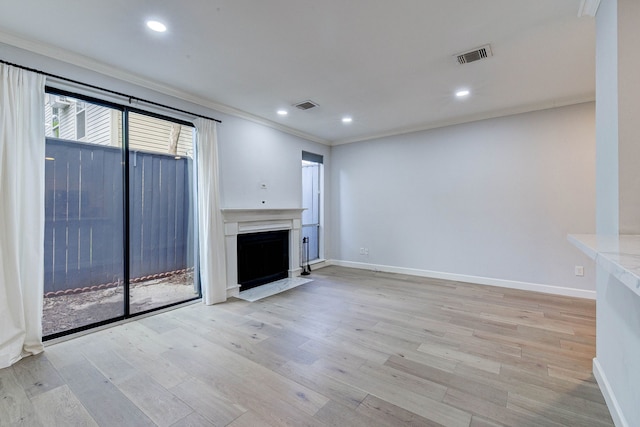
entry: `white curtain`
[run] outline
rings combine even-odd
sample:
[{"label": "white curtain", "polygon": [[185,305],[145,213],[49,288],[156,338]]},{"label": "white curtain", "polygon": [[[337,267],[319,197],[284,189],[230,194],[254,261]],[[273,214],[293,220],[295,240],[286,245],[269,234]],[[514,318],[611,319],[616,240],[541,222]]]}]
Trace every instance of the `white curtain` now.
[{"label": "white curtain", "polygon": [[219,175],[217,137],[216,123],[211,120],[199,118],[195,122],[197,132],[196,151],[198,183],[197,182],[198,198],[198,222],[200,254],[200,271],[203,300],[205,304],[209,305],[226,301],[226,277],[224,225],[219,200]]},{"label": "white curtain", "polygon": [[44,175],[45,171],[44,98],[44,76],[0,63],[0,369],[9,366],[23,357],[43,351],[42,338],[42,310],[44,271]]}]

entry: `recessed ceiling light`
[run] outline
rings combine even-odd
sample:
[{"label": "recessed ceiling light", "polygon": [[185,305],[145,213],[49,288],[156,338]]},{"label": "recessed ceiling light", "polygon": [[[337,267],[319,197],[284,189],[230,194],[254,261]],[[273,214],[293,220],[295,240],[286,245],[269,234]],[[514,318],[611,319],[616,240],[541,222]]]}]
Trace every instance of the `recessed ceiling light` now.
[{"label": "recessed ceiling light", "polygon": [[165,32],[167,29],[166,25],[158,21],[152,20],[150,20],[146,22],[147,27],[154,31],[159,32]]},{"label": "recessed ceiling light", "polygon": [[285,110],[279,110],[278,109],[277,114],[281,116],[285,116],[289,113]]},{"label": "recessed ceiling light", "polygon": [[457,91],[456,94],[457,97],[464,97],[469,95],[470,93],[470,91],[468,90],[459,90],[461,91]]},{"label": "recessed ceiling light", "polygon": [[342,120],[343,123],[351,123],[353,119],[350,117],[343,117]]}]

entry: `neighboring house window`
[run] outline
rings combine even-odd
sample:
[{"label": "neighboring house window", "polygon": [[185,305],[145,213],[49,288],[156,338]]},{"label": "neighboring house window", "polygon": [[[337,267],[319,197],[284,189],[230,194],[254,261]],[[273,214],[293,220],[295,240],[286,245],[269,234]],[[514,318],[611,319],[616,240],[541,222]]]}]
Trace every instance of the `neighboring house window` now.
[{"label": "neighboring house window", "polygon": [[[322,196],[321,189],[323,166],[323,157],[319,155],[302,151],[302,207],[305,209],[302,214],[302,238],[307,237],[308,241],[309,255],[308,260],[312,260],[319,259],[321,254],[321,235],[320,231],[321,225],[321,204]],[[306,251],[304,255],[306,259]]]},{"label": "neighboring house window", "polygon": [[52,121],[51,119],[52,135],[53,137],[58,138],[60,137],[60,113],[59,108],[54,107],[53,109],[52,107]]},{"label": "neighboring house window", "polygon": [[76,139],[81,140],[86,136],[86,111],[84,102],[78,101],[75,106],[76,110]]}]

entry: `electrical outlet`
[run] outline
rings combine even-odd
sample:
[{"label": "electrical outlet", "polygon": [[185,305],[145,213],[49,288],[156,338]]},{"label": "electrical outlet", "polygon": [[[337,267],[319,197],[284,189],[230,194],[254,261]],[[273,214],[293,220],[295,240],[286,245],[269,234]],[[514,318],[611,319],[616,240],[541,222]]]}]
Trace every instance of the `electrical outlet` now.
[{"label": "electrical outlet", "polygon": [[575,266],[575,275],[580,277],[584,276],[584,267],[582,266]]},{"label": "electrical outlet", "polygon": [[365,248],[362,248],[361,246],[360,250],[360,254],[363,255],[365,254]]},{"label": "electrical outlet", "polygon": [[364,250],[364,254],[368,256],[369,254],[369,248],[365,248]]}]

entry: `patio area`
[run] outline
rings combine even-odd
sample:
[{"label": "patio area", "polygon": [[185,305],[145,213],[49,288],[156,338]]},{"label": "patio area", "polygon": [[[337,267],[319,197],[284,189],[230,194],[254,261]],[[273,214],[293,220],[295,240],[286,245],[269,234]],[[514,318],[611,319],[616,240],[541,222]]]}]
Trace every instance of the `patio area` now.
[{"label": "patio area", "polygon": [[[43,335],[46,336],[66,331],[86,325],[123,316],[124,289],[122,285],[102,289],[88,290],[80,292],[45,296],[43,307]],[[175,303],[196,298],[198,294],[194,287],[193,271],[182,271],[164,277],[145,280],[130,284],[130,313],[134,314]]]}]

